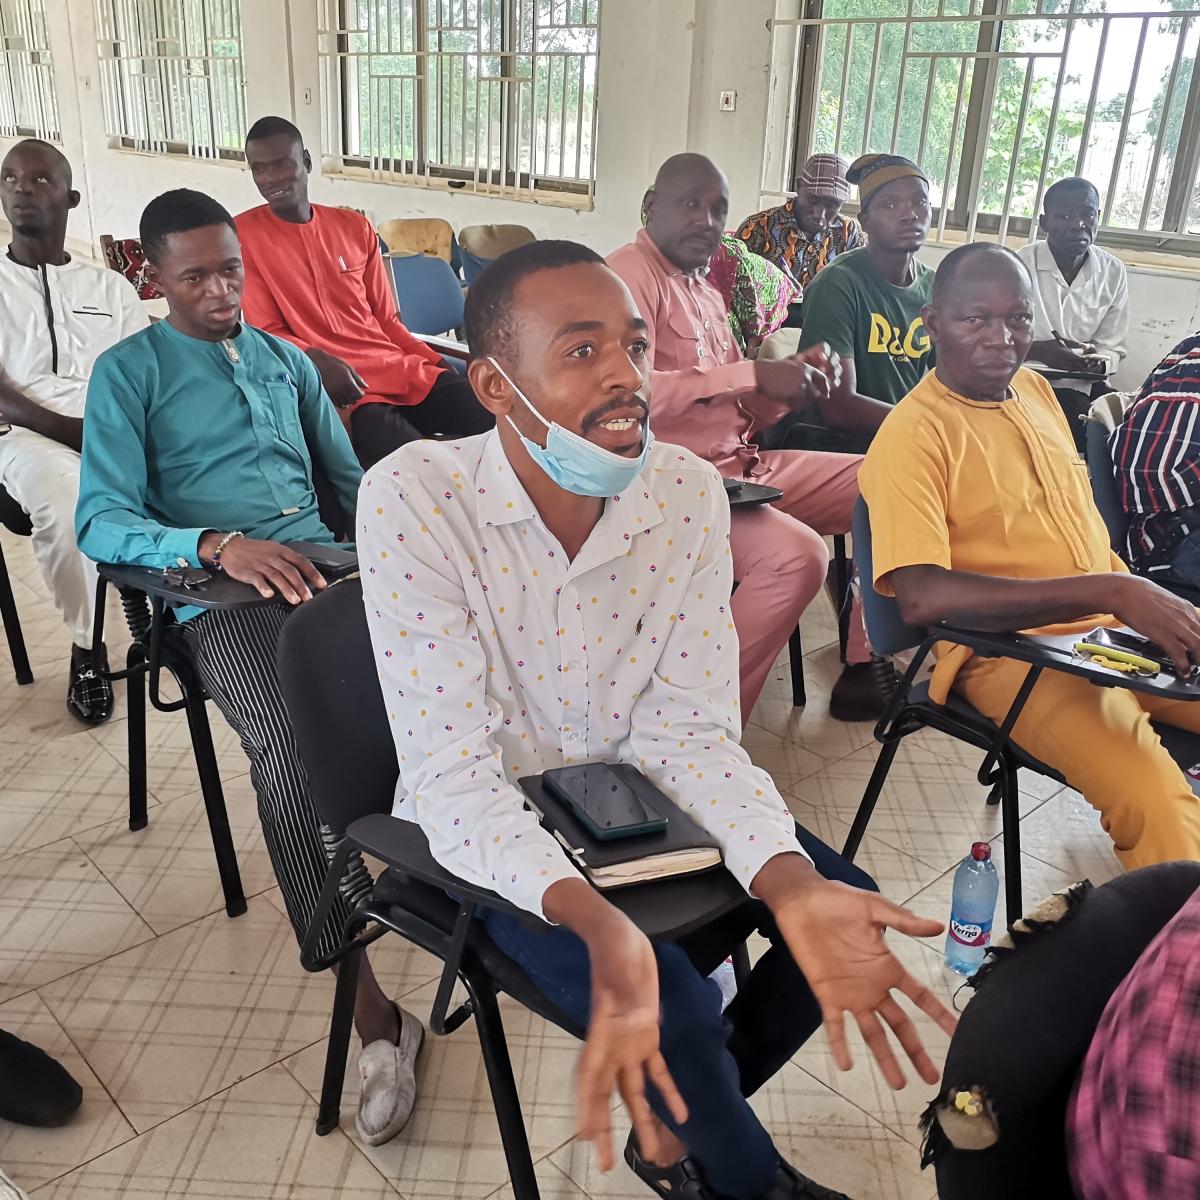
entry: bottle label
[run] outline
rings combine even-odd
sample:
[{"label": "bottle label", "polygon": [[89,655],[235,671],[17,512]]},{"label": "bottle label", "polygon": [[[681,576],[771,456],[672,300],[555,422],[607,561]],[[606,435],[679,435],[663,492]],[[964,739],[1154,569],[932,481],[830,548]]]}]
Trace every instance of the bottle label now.
[{"label": "bottle label", "polygon": [[985,947],[990,943],[991,919],[984,923],[959,921],[952,917],[949,928],[950,936],[956,941],[963,945],[970,947]]}]

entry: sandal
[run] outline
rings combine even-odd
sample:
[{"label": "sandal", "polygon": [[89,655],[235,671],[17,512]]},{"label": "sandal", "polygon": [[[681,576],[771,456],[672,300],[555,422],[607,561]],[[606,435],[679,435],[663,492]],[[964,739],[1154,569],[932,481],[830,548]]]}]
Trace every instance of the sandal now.
[{"label": "sandal", "polygon": [[689,1154],[670,1167],[661,1167],[647,1162],[641,1158],[634,1136],[631,1132],[624,1151],[625,1161],[634,1174],[658,1195],[669,1200],[721,1200],[705,1180],[698,1164]]}]

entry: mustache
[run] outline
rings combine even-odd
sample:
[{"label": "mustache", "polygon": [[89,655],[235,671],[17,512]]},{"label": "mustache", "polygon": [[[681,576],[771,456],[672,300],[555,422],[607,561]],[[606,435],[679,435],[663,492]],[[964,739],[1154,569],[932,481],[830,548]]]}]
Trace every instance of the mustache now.
[{"label": "mustache", "polygon": [[648,404],[641,396],[635,393],[615,398],[607,402],[595,410],[586,417],[582,426],[583,430],[590,429],[604,420],[613,412],[633,408],[639,409],[643,420],[648,418]]}]

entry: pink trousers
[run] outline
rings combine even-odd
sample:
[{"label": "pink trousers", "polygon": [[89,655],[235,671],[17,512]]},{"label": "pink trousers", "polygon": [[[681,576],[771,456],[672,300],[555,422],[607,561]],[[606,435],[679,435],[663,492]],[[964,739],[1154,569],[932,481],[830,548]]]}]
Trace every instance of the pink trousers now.
[{"label": "pink trousers", "polygon": [[[822,536],[848,533],[859,492],[857,478],[862,456],[801,450],[762,451],[750,477],[754,482],[779,488],[785,495],[773,505],[732,509],[731,538],[734,577],[738,584],[730,603],[740,645],[741,713],[747,722],[771,668],[799,622],[800,616],[825,583],[829,554]],[[870,656],[859,604],[856,598],[850,620],[847,659],[850,663],[868,662]],[[723,475],[741,474],[727,466]]]}]

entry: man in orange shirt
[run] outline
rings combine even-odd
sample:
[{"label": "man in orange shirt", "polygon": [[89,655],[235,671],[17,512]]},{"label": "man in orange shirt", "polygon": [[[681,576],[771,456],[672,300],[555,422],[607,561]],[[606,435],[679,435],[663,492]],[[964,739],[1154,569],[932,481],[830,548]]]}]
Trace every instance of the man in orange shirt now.
[{"label": "man in orange shirt", "polygon": [[334,405],[351,415],[347,426],[364,469],[409,441],[436,435],[458,438],[488,431],[495,422],[476,399],[468,381],[402,325],[375,234],[367,218],[352,210],[311,204],[307,193],[312,161],[297,127],[280,117],[263,117],[249,129],[245,150],[252,177],[266,204],[243,213],[236,220],[245,266],[243,312],[247,322],[297,345],[311,358]]}]

